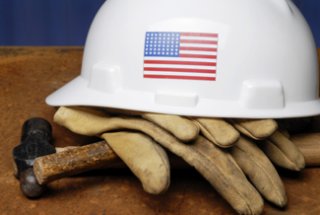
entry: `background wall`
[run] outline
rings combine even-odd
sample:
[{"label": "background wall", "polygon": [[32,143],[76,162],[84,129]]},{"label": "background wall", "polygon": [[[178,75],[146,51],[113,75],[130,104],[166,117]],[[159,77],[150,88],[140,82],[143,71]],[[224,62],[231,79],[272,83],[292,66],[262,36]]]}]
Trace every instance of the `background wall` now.
[{"label": "background wall", "polygon": [[317,47],[320,47],[320,0],[293,0],[298,7],[301,11],[305,17],[310,26],[315,38],[317,45]]},{"label": "background wall", "polygon": [[[0,45],[83,45],[91,22],[96,12],[105,0],[0,0]],[[305,16],[311,27],[315,37],[318,47],[320,47],[320,0],[293,0]]]},{"label": "background wall", "polygon": [[83,45],[91,22],[99,8],[105,0],[0,0],[0,45]]}]

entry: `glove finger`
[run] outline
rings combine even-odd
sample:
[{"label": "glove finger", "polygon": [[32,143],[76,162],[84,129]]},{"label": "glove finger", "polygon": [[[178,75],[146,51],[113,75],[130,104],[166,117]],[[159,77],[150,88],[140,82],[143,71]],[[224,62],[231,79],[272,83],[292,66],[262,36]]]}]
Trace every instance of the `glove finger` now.
[{"label": "glove finger", "polygon": [[84,109],[76,107],[60,107],[54,115],[54,121],[58,124],[67,128],[75,133],[88,136],[95,136],[102,133],[107,130],[105,127],[108,127],[108,119],[110,118],[105,115],[104,116],[99,113],[91,111],[91,109]]},{"label": "glove finger", "polygon": [[102,137],[121,159],[131,170],[139,179],[141,182],[145,191],[151,194],[158,194],[162,193],[168,189],[170,182],[170,170],[169,161],[166,153],[162,147],[161,147],[150,138],[142,133],[122,132],[117,132],[113,133],[105,133],[101,135]]},{"label": "glove finger", "polygon": [[190,120],[183,117],[178,116],[174,115],[156,114],[152,113],[144,113],[146,114],[142,114],[142,117],[154,123],[173,134],[176,137],[183,142],[188,142],[194,140],[199,134],[199,127]]},{"label": "glove finger", "polygon": [[280,207],[285,206],[287,202],[287,198],[284,186],[276,170],[272,164],[266,156],[255,144],[244,138],[240,138],[236,145],[232,148],[230,152],[233,157],[240,167],[248,177],[262,195],[269,201]]},{"label": "glove finger", "polygon": [[225,121],[221,119],[207,118],[198,118],[194,120],[194,122],[199,125],[202,134],[209,140],[213,143],[220,147],[225,148],[233,146],[239,138],[240,136],[239,132],[233,128],[230,124]]},{"label": "glove finger", "polygon": [[192,151],[182,156],[188,163],[196,168],[212,185],[231,205],[239,214],[260,214],[263,208],[263,200],[259,194],[246,178],[242,171],[230,154],[224,151],[210,142],[210,141],[201,136],[194,142],[196,143],[188,145]]},{"label": "glove finger", "polygon": [[294,143],[290,140],[284,135],[278,131],[277,131],[267,139],[264,143],[260,144],[259,145],[264,152],[272,162],[281,167],[291,170],[298,171],[302,170],[305,166],[305,161],[303,155]]},{"label": "glove finger", "polygon": [[231,121],[234,127],[238,130],[243,134],[253,139],[257,140],[261,140],[266,138],[273,134],[276,130],[277,130],[278,126],[275,120],[269,119],[258,119],[260,120],[254,119],[232,119]]},{"label": "glove finger", "polygon": [[[262,211],[263,205],[263,201],[257,192],[247,180],[240,169],[232,158],[222,153],[215,154],[212,150],[217,149],[211,142],[203,138],[195,141],[197,149],[190,147],[194,144],[187,145],[181,142],[166,131],[152,123],[146,120],[137,118],[125,118],[115,117],[105,118],[78,109],[65,107],[62,109],[60,108],[55,115],[55,121],[76,133],[86,135],[90,134],[93,135],[104,133],[108,131],[123,129],[139,130],[150,136],[157,142],[175,154],[181,157],[188,163],[196,168],[219,192],[230,204],[236,210],[241,214],[258,214]],[[221,159],[221,162],[217,162],[217,159]],[[225,156],[229,158],[228,160]]]}]

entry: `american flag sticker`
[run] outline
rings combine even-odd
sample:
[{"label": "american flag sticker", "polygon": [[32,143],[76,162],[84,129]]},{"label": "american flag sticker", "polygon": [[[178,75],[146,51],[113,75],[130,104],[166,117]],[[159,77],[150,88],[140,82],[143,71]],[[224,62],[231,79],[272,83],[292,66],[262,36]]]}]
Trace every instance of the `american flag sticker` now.
[{"label": "american flag sticker", "polygon": [[199,80],[210,81],[216,81],[217,52],[218,48],[218,34],[214,33],[179,32],[146,32],[144,52],[144,78],[169,79]]}]

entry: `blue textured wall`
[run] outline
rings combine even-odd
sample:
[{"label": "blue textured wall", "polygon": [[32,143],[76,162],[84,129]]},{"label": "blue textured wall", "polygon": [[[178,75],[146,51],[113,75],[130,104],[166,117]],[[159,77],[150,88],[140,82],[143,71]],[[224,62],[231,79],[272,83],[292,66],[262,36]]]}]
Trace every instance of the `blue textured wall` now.
[{"label": "blue textured wall", "polygon": [[[0,45],[83,45],[91,22],[98,9],[105,0],[0,0]],[[320,47],[320,0],[294,0],[305,16],[311,27],[317,42],[317,46]]]},{"label": "blue textured wall", "polygon": [[317,45],[317,47],[320,47],[320,0],[293,0],[301,11],[305,17],[310,26],[316,41]]},{"label": "blue textured wall", "polygon": [[0,0],[0,45],[80,45],[84,44],[85,38],[92,20],[95,14],[104,1],[105,0]]}]

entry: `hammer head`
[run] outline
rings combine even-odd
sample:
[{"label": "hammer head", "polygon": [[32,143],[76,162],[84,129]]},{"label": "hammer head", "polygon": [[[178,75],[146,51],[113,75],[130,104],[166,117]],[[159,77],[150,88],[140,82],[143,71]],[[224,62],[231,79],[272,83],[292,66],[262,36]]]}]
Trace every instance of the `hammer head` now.
[{"label": "hammer head", "polygon": [[52,127],[50,123],[44,119],[42,118],[30,118],[29,120],[25,121],[22,127],[21,143],[23,143],[24,142],[26,138],[31,137],[43,140],[45,140],[49,143],[52,143],[53,140],[52,135]]},{"label": "hammer head", "polygon": [[13,157],[15,165],[15,175],[19,178],[21,172],[22,172],[29,168],[33,167],[34,160],[38,157],[54,153],[56,152],[55,148],[52,143],[52,129],[50,124],[45,120],[41,118],[31,118],[25,122],[23,126],[21,140],[20,144],[13,149]]},{"label": "hammer head", "polygon": [[42,185],[39,184],[34,174],[34,172],[32,168],[29,168],[21,173],[20,176],[20,188],[22,192],[26,197],[31,198],[36,198],[40,197],[45,190],[46,188],[46,186]]},{"label": "hammer head", "polygon": [[27,138],[25,142],[24,143],[17,146],[13,149],[13,157],[15,162],[16,168],[16,176],[19,178],[20,173],[24,171],[29,168],[33,167],[34,160],[38,157],[44,156],[50,154],[55,153],[56,151],[54,146],[44,141],[44,143],[40,140],[32,138]]}]

